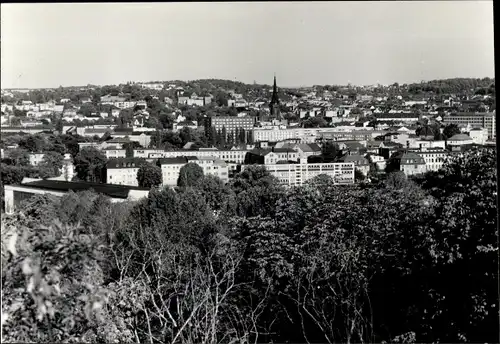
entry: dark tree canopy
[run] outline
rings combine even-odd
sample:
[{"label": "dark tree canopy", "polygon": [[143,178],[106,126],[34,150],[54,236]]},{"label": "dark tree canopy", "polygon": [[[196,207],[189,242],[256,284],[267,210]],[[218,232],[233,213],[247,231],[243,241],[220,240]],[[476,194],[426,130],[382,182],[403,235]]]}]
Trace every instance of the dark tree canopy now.
[{"label": "dark tree canopy", "polygon": [[139,186],[148,188],[157,187],[163,184],[163,180],[161,168],[155,165],[148,163],[143,163],[140,167],[137,174],[137,178]]},{"label": "dark tree canopy", "polygon": [[203,175],[204,175],[202,167],[195,163],[189,163],[181,167],[177,184],[177,186],[182,187],[190,187],[198,185],[202,179]]}]

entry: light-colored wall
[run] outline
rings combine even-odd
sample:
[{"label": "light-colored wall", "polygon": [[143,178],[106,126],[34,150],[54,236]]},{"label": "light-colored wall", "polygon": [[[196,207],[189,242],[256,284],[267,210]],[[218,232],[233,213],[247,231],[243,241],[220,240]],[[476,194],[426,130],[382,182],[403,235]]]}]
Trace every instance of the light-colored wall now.
[{"label": "light-colored wall", "polygon": [[132,167],[128,168],[113,168],[107,169],[107,183],[110,184],[123,185],[138,186],[137,175],[139,168],[137,167]]}]

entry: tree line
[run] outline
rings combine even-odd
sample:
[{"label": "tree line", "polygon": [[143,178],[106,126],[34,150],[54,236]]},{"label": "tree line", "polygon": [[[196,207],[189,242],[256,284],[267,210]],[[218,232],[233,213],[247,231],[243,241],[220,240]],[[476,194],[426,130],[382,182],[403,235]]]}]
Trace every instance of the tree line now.
[{"label": "tree line", "polygon": [[441,170],[411,181],[399,173],[391,173],[383,183],[371,185],[338,186],[327,176],[319,176],[302,186],[285,189],[264,168],[253,166],[236,175],[230,183],[224,184],[216,177],[193,172],[179,187],[152,190],[147,198],[136,202],[112,203],[105,197],[92,192],[70,193],[61,198],[39,195],[25,201],[19,212],[2,220],[2,303],[3,341],[10,342],[165,342],[174,343],[299,342],[322,343],[347,342],[498,342],[498,334],[496,178],[496,151],[491,149],[472,150],[446,163]]}]

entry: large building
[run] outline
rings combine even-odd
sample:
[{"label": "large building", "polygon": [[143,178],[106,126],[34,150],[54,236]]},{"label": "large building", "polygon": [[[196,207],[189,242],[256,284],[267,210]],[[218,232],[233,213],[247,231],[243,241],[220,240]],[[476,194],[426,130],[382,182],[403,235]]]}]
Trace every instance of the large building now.
[{"label": "large building", "polygon": [[134,150],[134,157],[137,158],[153,159],[164,158],[171,158],[180,157],[188,155],[193,156],[199,158],[209,158],[207,157],[217,158],[228,162],[240,164],[244,163],[245,157],[248,150],[240,149],[223,150],[219,150],[216,148],[201,148],[196,151],[188,151],[184,150],[174,151],[169,151],[149,149],[138,149]]},{"label": "large building", "polygon": [[231,134],[234,136],[237,134],[237,130],[243,129],[247,132],[252,130],[255,122],[255,118],[250,116],[243,116],[239,117],[231,116],[215,116],[206,118],[205,123],[205,131],[208,133],[213,128],[218,132],[222,133],[224,127],[228,136]]},{"label": "large building", "polygon": [[188,163],[195,163],[202,167],[204,175],[214,175],[220,178],[225,184],[229,179],[229,169],[228,164],[221,160],[216,158],[208,157],[199,158],[192,156],[187,157],[183,156],[182,157],[166,158],[159,159],[158,163],[162,171],[163,181],[163,185],[170,186],[176,186],[181,168]]},{"label": "large building", "polygon": [[[355,167],[353,163],[319,163],[309,164],[304,159],[300,163],[294,164],[274,164],[264,165],[266,169],[284,185],[289,186],[298,186],[302,185],[309,180],[321,174],[325,174],[331,177],[336,184],[341,184],[345,185],[354,183],[354,175]],[[241,167],[243,170],[253,165],[245,165]]]},{"label": "large building", "polygon": [[469,125],[473,127],[481,127],[487,129],[489,139],[493,141],[496,137],[496,113],[457,113],[443,117],[443,123],[448,124],[453,124],[462,125],[466,126]]},{"label": "large building", "polygon": [[5,213],[12,214],[21,202],[30,198],[37,194],[49,194],[57,196],[62,196],[66,194],[70,191],[76,192],[89,190],[93,190],[98,193],[103,194],[111,198],[111,202],[115,202],[134,201],[148,196],[149,189],[128,186],[124,186],[95,183],[62,181],[60,180],[30,180],[26,178],[18,185],[4,185],[5,205]]},{"label": "large building", "polygon": [[245,164],[262,164],[264,165],[275,164],[279,162],[283,162],[298,161],[299,157],[299,153],[293,149],[285,148],[273,148],[271,149],[255,149],[248,152],[245,158]]}]

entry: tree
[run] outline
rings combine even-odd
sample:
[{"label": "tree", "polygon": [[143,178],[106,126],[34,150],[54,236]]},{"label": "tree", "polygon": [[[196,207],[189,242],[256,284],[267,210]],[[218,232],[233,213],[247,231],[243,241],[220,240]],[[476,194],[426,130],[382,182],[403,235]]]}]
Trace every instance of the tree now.
[{"label": "tree", "polygon": [[356,182],[363,181],[367,178],[365,176],[362,171],[356,168],[355,171],[355,180]]},{"label": "tree", "polygon": [[162,172],[160,167],[147,163],[142,164],[138,171],[137,176],[138,183],[140,187],[150,188],[159,186],[163,184],[162,176]]},{"label": "tree", "polygon": [[190,187],[198,185],[198,184],[203,176],[203,169],[198,164],[194,163],[189,163],[183,166],[182,166],[179,172],[179,177],[177,182],[177,186],[182,187]]},{"label": "tree", "polygon": [[223,126],[221,132],[221,140],[220,145],[224,147],[226,146],[227,140],[227,130],[225,126]]},{"label": "tree", "polygon": [[446,139],[448,139],[453,136],[457,134],[460,134],[460,130],[456,124],[451,123],[451,124],[446,125],[443,131],[443,135],[444,135]]},{"label": "tree", "polygon": [[44,138],[39,135],[29,135],[21,140],[19,143],[19,147],[25,149],[30,152],[42,152],[46,144]]},{"label": "tree", "polygon": [[240,128],[239,133],[239,143],[241,144],[245,144],[246,142],[246,138],[247,136],[244,128]]},{"label": "tree", "polygon": [[51,151],[46,153],[45,154],[39,166],[40,172],[41,177],[45,179],[48,178],[56,177],[60,176],[62,172],[64,156],[59,153],[54,151]]},{"label": "tree", "polygon": [[322,156],[324,160],[324,162],[330,162],[334,161],[337,156],[339,155],[340,151],[338,145],[330,141],[326,141],[322,146]]},{"label": "tree", "polygon": [[104,178],[103,174],[105,167],[107,159],[100,151],[93,147],[85,147],[75,156],[74,161],[76,176],[78,179],[89,182],[103,182]]},{"label": "tree", "polygon": [[8,160],[10,165],[21,166],[28,166],[30,163],[29,157],[29,153],[26,150],[17,148],[18,149],[15,149],[9,150],[8,154],[8,158],[3,160]]},{"label": "tree", "polygon": [[134,150],[142,147],[139,142],[135,141],[131,141],[124,144],[123,143],[123,147],[126,151],[126,157],[129,158],[133,158],[134,156]]}]

